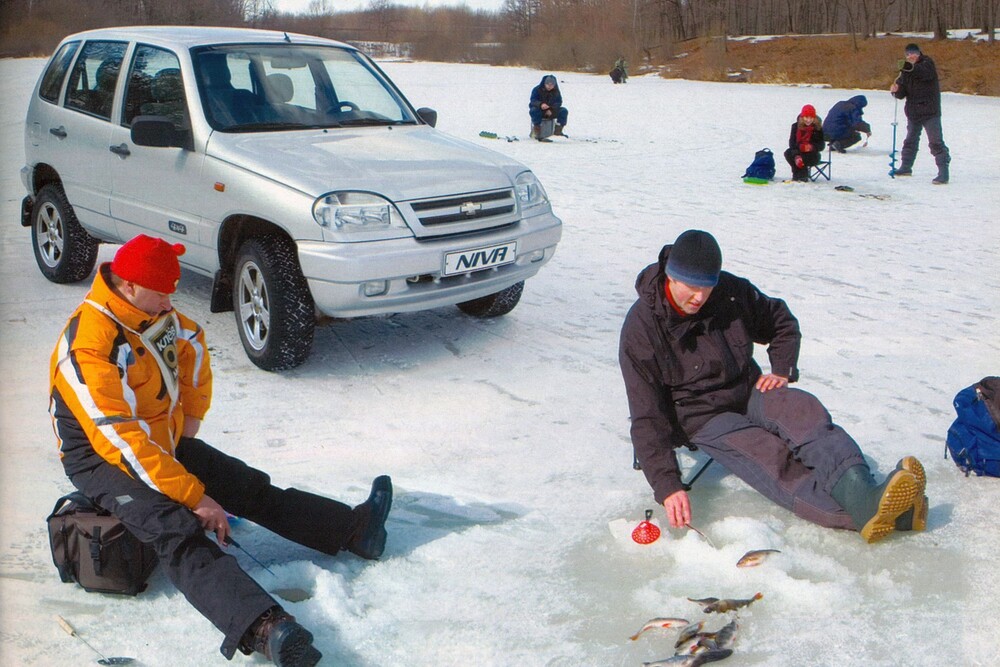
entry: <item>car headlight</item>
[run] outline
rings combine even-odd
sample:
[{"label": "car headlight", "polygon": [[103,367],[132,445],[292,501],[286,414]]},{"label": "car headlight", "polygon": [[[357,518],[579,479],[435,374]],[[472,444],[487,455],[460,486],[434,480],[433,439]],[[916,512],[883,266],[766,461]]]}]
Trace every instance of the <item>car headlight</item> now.
[{"label": "car headlight", "polygon": [[541,184],[532,172],[526,171],[519,174],[515,181],[515,191],[522,211],[548,202],[547,194]]},{"label": "car headlight", "polygon": [[333,230],[345,232],[366,232],[384,230],[393,228],[408,229],[396,206],[383,197],[372,193],[347,191],[327,193],[316,200],[313,206],[313,217],[320,226]]}]

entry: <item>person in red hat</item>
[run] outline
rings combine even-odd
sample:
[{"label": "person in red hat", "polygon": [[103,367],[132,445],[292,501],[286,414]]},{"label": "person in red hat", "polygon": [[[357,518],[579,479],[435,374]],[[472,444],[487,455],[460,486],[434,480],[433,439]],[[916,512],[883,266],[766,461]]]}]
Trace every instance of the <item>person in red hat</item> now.
[{"label": "person in red hat", "polygon": [[825,144],[821,119],[816,115],[816,111],[813,105],[807,104],[802,107],[796,122],[792,124],[789,139],[789,146],[784,155],[792,170],[792,181],[809,182],[809,168],[818,164]]},{"label": "person in red hat", "polygon": [[172,307],[171,299],[181,274],[179,261],[185,246],[141,234],[120,247],[111,262],[100,265],[89,294],[69,319],[52,354],[50,368],[50,410],[64,470],[74,486],[96,504],[115,515],[139,540],[153,546],[173,585],[225,635],[220,650],[230,660],[237,649],[248,655],[257,651],[282,667],[312,667],[321,657],[310,634],[240,567],[236,559],[219,548],[229,542],[229,514],[242,517],[300,544],[333,556],[343,549],[367,559],[379,559],[386,544],[385,524],[392,500],[391,480],[385,475],[375,478],[368,501],[354,508],[334,500],[292,488],[282,489],[271,485],[269,476],[195,437],[212,401],[212,371],[203,328]]}]

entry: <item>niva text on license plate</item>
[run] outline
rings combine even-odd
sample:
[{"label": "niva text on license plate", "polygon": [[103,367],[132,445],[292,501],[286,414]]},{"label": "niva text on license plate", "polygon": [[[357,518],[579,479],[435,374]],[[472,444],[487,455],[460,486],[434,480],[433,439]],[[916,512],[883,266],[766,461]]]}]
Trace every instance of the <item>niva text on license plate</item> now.
[{"label": "niva text on license plate", "polygon": [[514,262],[516,258],[516,240],[505,244],[449,253],[445,255],[445,264],[444,275],[452,275],[469,272],[502,265]]}]

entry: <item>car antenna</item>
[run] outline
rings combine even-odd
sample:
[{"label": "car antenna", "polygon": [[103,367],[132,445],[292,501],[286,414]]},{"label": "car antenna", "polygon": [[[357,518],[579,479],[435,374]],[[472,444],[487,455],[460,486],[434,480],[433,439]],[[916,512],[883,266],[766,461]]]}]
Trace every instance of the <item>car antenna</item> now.
[{"label": "car antenna", "polygon": [[287,33],[288,32],[284,32],[284,37],[285,41],[290,43],[292,41]]}]

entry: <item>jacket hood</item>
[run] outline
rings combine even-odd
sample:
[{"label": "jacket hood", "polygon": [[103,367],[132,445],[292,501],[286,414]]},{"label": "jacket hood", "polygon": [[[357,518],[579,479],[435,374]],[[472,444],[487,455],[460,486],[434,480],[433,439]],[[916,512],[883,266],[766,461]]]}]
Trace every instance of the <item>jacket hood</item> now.
[{"label": "jacket hood", "polygon": [[867,104],[867,98],[863,95],[858,95],[849,99],[850,102],[854,104],[859,108],[864,108]]},{"label": "jacket hood", "polygon": [[551,74],[548,74],[543,76],[539,84],[543,86],[548,82],[552,82],[558,89],[558,82],[555,76]]}]

